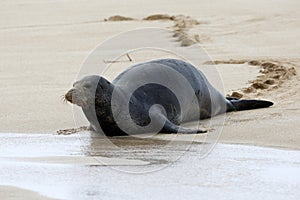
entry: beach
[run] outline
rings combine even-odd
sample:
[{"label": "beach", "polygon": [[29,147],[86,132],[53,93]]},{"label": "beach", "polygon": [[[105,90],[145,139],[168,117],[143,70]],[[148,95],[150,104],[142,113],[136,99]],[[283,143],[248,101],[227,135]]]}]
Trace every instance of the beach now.
[{"label": "beach", "polygon": [[[216,151],[212,148],[210,158],[209,151],[204,160],[197,160],[195,152],[191,150],[164,173],[163,170],[151,177],[144,176],[149,190],[138,188],[151,198],[151,192],[165,193],[161,189],[152,185],[158,184],[160,175],[166,179],[166,173],[184,174],[182,170],[176,171],[176,166],[185,171],[190,158],[195,170],[198,163],[207,173],[200,173],[206,181],[207,185],[197,185],[199,180],[185,178],[177,185],[174,177],[165,182],[170,193],[176,188],[183,185],[182,194],[191,191],[206,194],[208,199],[221,199],[214,193],[225,191],[226,197],[230,196],[230,187],[235,193],[234,199],[240,198],[243,191],[251,190],[245,182],[241,183],[244,176],[251,183],[257,179],[262,180],[258,186],[253,186],[252,190],[257,190],[269,182],[271,186],[260,191],[259,198],[275,189],[278,193],[268,196],[271,199],[284,199],[284,195],[290,194],[287,199],[297,199],[300,195],[297,189],[300,183],[289,174],[282,173],[285,168],[299,178],[299,169],[300,129],[298,125],[300,121],[300,74],[300,45],[298,41],[300,32],[300,16],[298,9],[300,5],[298,1],[282,1],[278,0],[241,2],[236,0],[224,1],[212,1],[196,0],[164,2],[158,1],[88,1],[20,1],[14,0],[0,2],[0,110],[0,136],[2,140],[2,150],[0,162],[4,164],[0,176],[0,197],[7,199],[21,199],[16,195],[8,195],[15,191],[31,199],[84,199],[91,195],[98,198],[105,190],[88,189],[91,179],[87,178],[80,185],[83,189],[74,196],[70,195],[78,187],[66,175],[67,191],[52,196],[42,183],[42,173],[56,174],[54,179],[49,178],[50,191],[55,191],[54,182],[57,180],[63,191],[63,182],[56,177],[59,170],[66,172],[70,169],[70,175],[80,174],[77,178],[89,176],[88,172],[100,173],[98,168],[83,167],[81,163],[97,167],[98,164],[88,159],[73,160],[72,155],[86,157],[87,153],[75,141],[83,135],[90,136],[87,131],[65,136],[57,135],[57,131],[87,126],[87,121],[76,121],[72,104],[64,103],[61,98],[77,79],[85,60],[95,48],[114,36],[129,31],[151,27],[160,28],[171,32],[164,36],[165,42],[182,52],[192,52],[193,58],[198,58],[194,47],[197,45],[206,52],[208,60],[203,60],[202,70],[214,68],[221,81],[214,84],[225,96],[238,95],[245,99],[265,99],[275,103],[269,108],[229,113],[223,116],[222,124],[210,126],[210,121],[204,120],[199,126],[212,128],[210,132],[217,140]],[[164,52],[156,52],[140,51],[129,54],[133,61],[129,61],[126,57],[121,57],[122,62],[113,63],[112,72],[106,75],[111,79],[128,66],[157,57],[170,57]],[[140,157],[128,156],[123,157],[115,153],[103,153],[105,149],[95,141],[95,151],[100,160],[108,158],[122,160],[109,160],[107,165],[125,165],[133,161],[132,165],[147,165],[152,162],[150,157],[144,160]],[[21,172],[34,171],[30,164],[37,165],[42,172],[34,179],[36,183],[25,181],[17,184],[18,180],[14,175],[10,182],[8,174],[13,174],[9,169],[16,170],[18,166],[23,166]],[[242,171],[238,166],[245,156],[250,160],[258,160],[262,174],[255,174],[255,162],[243,165],[248,173],[239,174],[235,180],[229,178],[235,171],[229,171],[230,161],[234,160],[235,170]],[[126,174],[119,180],[115,171],[101,168],[107,173],[112,175],[119,184],[126,184],[125,178],[129,183],[138,184]],[[175,159],[167,159],[177,148],[173,145],[169,151],[153,155],[162,157],[161,162],[172,163]],[[105,49],[103,65],[110,61],[109,55],[117,50],[113,47]],[[154,145],[163,145],[165,140],[176,136],[172,134],[155,137],[160,141]],[[129,200],[134,189],[127,187],[120,192]],[[221,168],[222,150],[230,151],[224,161],[226,167]],[[41,144],[45,144],[45,148],[36,149],[36,137],[40,138]],[[137,147],[139,151],[151,151],[152,146],[141,146]],[[108,187],[103,199],[108,199],[112,192]],[[278,192],[282,182],[290,185]],[[24,152],[16,148],[14,153],[13,146],[24,146]],[[219,174],[210,176],[215,165]],[[203,142],[202,136],[196,136],[195,142]],[[214,74],[206,73],[208,79],[213,81]],[[219,186],[213,178],[224,180]],[[256,158],[259,153],[269,155],[262,158]],[[211,170],[203,167],[206,159]],[[83,145],[87,147],[91,140],[87,138]],[[132,154],[137,149],[126,146]],[[238,182],[245,186],[238,192]],[[276,171],[273,167],[277,164],[282,167]],[[52,144],[57,147],[55,151],[50,150]],[[195,195],[189,195],[189,199],[195,199]],[[156,14],[160,14],[159,18],[152,18]],[[37,187],[37,182],[41,182],[41,188]],[[7,161],[8,156],[16,159]],[[101,178],[109,179],[109,174]],[[277,174],[279,179],[271,179]],[[114,199],[121,198],[113,194]],[[60,159],[55,156],[65,156]],[[269,175],[263,175],[267,170]],[[145,36],[144,41],[150,40]],[[195,173],[189,175],[196,177]],[[103,183],[97,183],[103,187]],[[131,170],[137,169],[132,166]]]}]

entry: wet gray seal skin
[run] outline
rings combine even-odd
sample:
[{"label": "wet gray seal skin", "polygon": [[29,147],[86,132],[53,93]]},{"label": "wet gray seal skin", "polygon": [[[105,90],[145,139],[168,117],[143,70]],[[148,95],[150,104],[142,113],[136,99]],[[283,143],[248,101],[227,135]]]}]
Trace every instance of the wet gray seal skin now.
[{"label": "wet gray seal skin", "polygon": [[[118,110],[118,105],[112,105],[111,101],[113,92],[118,93],[121,100],[126,93],[129,85],[135,85],[133,81],[129,80],[127,75],[138,69],[144,70],[148,78],[158,78],[165,79],[170,74],[165,74],[160,71],[149,70],[149,66],[157,64],[175,70],[179,73],[187,80],[195,95],[196,99],[185,108],[187,110],[182,110],[178,97],[187,98],[185,85],[180,84],[175,81],[176,87],[179,87],[180,94],[175,94],[169,89],[162,85],[154,83],[149,83],[137,88],[131,95],[129,103],[129,114],[124,114],[121,110],[119,114],[123,122],[129,118],[137,125],[142,126],[146,126],[150,123],[155,123],[164,122],[159,132],[166,133],[203,133],[207,131],[203,130],[194,130],[181,127],[180,124],[184,122],[208,118],[227,112],[253,109],[269,107],[273,105],[271,101],[257,100],[241,100],[233,98],[226,98],[213,87],[202,73],[192,65],[183,61],[174,59],[162,59],[134,65],[123,72],[111,83],[104,78],[96,75],[91,76],[87,76],[73,84],[73,88],[65,94],[66,100],[81,107],[90,124],[90,128],[96,132],[103,133],[108,136],[121,136],[130,134],[141,134],[142,132],[130,132],[130,126],[127,131],[123,131],[116,122],[112,110],[112,106]],[[150,107],[154,105],[160,105],[160,107]]]}]

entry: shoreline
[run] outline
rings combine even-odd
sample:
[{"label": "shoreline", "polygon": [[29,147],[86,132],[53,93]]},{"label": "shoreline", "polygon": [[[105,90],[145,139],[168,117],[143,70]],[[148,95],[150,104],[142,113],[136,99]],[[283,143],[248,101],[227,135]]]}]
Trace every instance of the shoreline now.
[{"label": "shoreline", "polygon": [[[24,141],[30,140],[31,134],[29,138],[21,137],[10,144],[9,149],[14,149],[17,144],[22,145],[22,153],[12,152],[9,158],[1,156],[9,154],[3,152],[0,156],[1,170],[8,172],[1,175],[0,188],[1,197],[5,199],[49,199],[53,198],[64,199],[85,199],[92,196],[103,199],[117,199],[121,196],[126,199],[140,199],[145,196],[145,192],[149,195],[157,194],[155,199],[176,199],[173,194],[179,187],[181,193],[194,195],[195,199],[201,194],[214,199],[228,197],[239,200],[249,190],[259,191],[259,197],[264,197],[273,188],[272,199],[279,199],[296,197],[299,192],[297,189],[299,184],[299,162],[295,162],[299,156],[299,151],[242,145],[222,144],[218,145],[209,154],[202,157],[202,151],[197,144],[191,145],[188,151],[182,152],[179,145],[152,154],[153,146],[141,147],[134,149],[119,149],[115,152],[120,156],[109,157],[107,154],[104,163],[111,163],[104,166],[102,162],[97,163],[94,159],[86,159],[73,153],[80,144],[74,145],[74,141],[69,138],[62,140],[51,140],[51,136],[46,140],[40,139],[34,149]],[[105,153],[105,148],[101,148],[104,143],[100,142],[91,149],[95,155]],[[132,187],[125,187],[116,194],[112,185],[121,185],[126,183]],[[51,154],[44,145],[50,145],[55,149]],[[139,159],[139,164],[127,165],[126,160],[131,162]],[[131,192],[133,187],[144,192]],[[289,193],[282,193],[282,186]],[[247,196],[248,200],[253,199],[253,195]],[[148,157],[151,164],[145,163]],[[45,150],[35,151],[43,147]],[[127,159],[117,159],[123,156]],[[160,190],[164,185],[164,191]],[[73,135],[68,137],[77,138]],[[95,153],[95,146],[98,148]],[[65,148],[66,144],[70,148]],[[8,184],[16,186],[6,186]],[[26,189],[21,188],[24,185]]]}]

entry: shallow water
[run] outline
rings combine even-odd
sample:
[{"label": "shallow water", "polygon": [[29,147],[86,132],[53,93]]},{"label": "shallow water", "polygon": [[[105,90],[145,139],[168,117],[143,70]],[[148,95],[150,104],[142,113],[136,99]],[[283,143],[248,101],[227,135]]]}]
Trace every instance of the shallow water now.
[{"label": "shallow water", "polygon": [[201,143],[195,143],[190,146],[187,142],[179,141],[169,147],[167,141],[158,139],[150,140],[131,139],[125,138],[115,139],[109,144],[102,138],[92,138],[88,135],[84,136],[80,135],[61,136],[46,134],[11,134],[1,133],[0,138],[0,185],[10,185],[38,192],[49,197],[61,199],[150,199],[215,199],[251,199],[256,198],[263,199],[298,199],[300,195],[300,151],[295,151],[239,145],[230,145],[218,144],[210,154],[202,159],[200,155]]}]

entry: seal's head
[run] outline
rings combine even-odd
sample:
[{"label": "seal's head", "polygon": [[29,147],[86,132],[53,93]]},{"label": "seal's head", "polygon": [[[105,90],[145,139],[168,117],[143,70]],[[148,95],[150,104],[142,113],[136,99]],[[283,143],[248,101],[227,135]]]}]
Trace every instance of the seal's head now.
[{"label": "seal's head", "polygon": [[[97,101],[101,101],[106,102],[107,100],[107,92],[111,92],[112,84],[104,78],[99,76],[93,75],[90,76],[87,76],[78,81],[77,81],[73,84],[73,88],[68,91],[64,96],[67,101],[73,104],[75,104],[83,108],[87,108],[95,104],[95,98],[97,98]],[[99,97],[100,94],[100,99]]]}]

